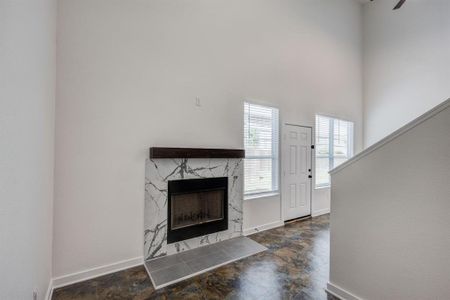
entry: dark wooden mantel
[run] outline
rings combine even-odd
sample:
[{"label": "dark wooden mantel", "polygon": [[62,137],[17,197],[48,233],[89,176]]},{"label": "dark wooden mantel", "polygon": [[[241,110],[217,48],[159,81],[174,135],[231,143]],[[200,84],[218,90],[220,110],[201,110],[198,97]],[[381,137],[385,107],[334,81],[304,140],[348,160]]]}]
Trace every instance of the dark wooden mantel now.
[{"label": "dark wooden mantel", "polygon": [[181,158],[245,158],[245,151],[241,149],[226,149],[204,148],[178,148],[156,147],[150,147],[150,159],[158,159]]}]

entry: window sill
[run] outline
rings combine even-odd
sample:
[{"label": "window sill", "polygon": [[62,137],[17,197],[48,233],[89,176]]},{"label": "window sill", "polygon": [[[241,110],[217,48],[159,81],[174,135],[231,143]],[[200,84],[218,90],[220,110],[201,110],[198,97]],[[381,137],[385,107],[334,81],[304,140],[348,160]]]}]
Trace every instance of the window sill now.
[{"label": "window sill", "polygon": [[279,192],[270,192],[266,193],[257,194],[249,195],[244,195],[244,201],[252,200],[256,199],[272,197],[274,196],[278,196],[279,194]]}]

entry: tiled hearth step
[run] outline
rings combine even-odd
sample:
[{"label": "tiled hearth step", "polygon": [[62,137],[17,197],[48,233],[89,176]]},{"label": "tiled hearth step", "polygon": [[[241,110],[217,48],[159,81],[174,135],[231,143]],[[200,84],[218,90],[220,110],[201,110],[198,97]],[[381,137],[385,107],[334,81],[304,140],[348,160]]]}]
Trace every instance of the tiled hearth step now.
[{"label": "tiled hearth step", "polygon": [[152,260],[145,262],[145,265],[155,289],[158,289],[205,272],[240,259],[244,258],[268,249],[264,246],[246,237],[238,237],[202,247],[172,255]]}]

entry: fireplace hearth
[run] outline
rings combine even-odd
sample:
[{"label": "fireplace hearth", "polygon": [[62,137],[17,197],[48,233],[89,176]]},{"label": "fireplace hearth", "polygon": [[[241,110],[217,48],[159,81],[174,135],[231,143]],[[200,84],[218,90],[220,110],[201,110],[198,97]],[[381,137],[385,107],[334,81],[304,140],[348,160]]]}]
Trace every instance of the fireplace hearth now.
[{"label": "fireplace hearth", "polygon": [[221,231],[228,230],[228,177],[215,177],[211,178],[172,180],[168,181],[168,223],[167,242],[172,243]]}]

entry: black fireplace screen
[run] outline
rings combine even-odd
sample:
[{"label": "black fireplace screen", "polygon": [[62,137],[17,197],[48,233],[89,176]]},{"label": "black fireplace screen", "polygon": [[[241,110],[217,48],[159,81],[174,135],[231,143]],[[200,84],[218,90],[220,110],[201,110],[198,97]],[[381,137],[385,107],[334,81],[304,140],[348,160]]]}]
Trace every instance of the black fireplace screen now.
[{"label": "black fireplace screen", "polygon": [[224,190],[213,190],[211,191],[203,191],[192,193],[185,193],[176,195],[172,195],[172,200],[171,211],[172,209],[171,220],[172,230],[193,226],[199,224],[221,220],[224,218],[223,214]]},{"label": "black fireplace screen", "polygon": [[221,177],[219,178],[191,179],[185,180],[168,181],[168,243],[174,242],[228,229],[227,211],[228,205],[227,193],[228,187],[228,177]]}]

